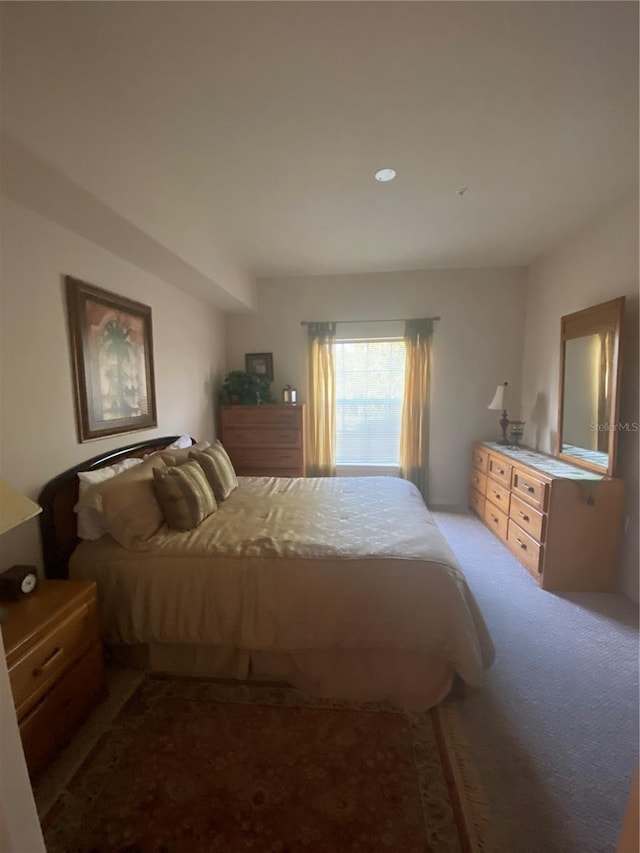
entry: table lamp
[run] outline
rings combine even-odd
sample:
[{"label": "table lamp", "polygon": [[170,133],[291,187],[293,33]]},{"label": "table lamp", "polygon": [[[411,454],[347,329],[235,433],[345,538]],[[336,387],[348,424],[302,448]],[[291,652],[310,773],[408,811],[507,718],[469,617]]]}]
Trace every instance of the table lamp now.
[{"label": "table lamp", "polygon": [[487,408],[491,410],[501,410],[502,413],[499,422],[502,432],[502,437],[497,443],[506,445],[509,443],[507,437],[507,430],[510,422],[507,415],[506,407],[508,382],[503,383],[498,385],[494,396]]}]

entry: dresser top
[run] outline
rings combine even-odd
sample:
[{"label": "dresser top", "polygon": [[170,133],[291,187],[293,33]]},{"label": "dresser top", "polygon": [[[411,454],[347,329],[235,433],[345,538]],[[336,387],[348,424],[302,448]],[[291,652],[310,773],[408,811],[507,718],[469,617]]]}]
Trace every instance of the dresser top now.
[{"label": "dresser top", "polygon": [[539,452],[525,446],[517,447],[512,447],[493,442],[484,441],[479,443],[490,450],[501,454],[517,462],[539,470],[548,476],[581,481],[598,482],[606,478],[605,476],[570,464],[544,453]]}]

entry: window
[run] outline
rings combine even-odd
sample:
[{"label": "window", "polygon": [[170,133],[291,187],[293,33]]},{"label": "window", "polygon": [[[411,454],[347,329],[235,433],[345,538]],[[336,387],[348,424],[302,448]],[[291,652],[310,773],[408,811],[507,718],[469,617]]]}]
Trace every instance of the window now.
[{"label": "window", "polygon": [[399,465],[400,427],[404,385],[405,345],[403,339],[378,339],[374,340],[337,340],[335,346],[336,395],[336,464],[341,465]]}]

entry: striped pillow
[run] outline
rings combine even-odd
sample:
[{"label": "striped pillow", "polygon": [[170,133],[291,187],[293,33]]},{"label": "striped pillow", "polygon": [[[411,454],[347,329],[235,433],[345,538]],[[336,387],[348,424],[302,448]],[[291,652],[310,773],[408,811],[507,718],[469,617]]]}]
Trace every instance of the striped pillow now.
[{"label": "striped pillow", "polygon": [[221,502],[227,499],[231,493],[238,485],[237,477],[232,463],[221,442],[217,439],[213,446],[203,451],[192,450],[189,456],[200,464],[212,488],[217,502]]},{"label": "striped pillow", "polygon": [[154,486],[159,503],[168,526],[179,531],[188,531],[198,526],[203,520],[217,509],[216,501],[210,485],[200,465],[195,461],[189,461],[179,466],[163,469],[154,469]]}]

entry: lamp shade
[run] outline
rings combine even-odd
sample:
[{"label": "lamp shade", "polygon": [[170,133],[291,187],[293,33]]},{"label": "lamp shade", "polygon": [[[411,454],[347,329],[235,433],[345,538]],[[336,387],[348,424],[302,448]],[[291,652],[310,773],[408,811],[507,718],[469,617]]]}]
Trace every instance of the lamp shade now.
[{"label": "lamp shade", "polygon": [[17,492],[3,480],[0,478],[0,534],[4,533],[39,514],[43,510],[39,505]]},{"label": "lamp shade", "polygon": [[487,408],[491,410],[506,410],[507,393],[508,383],[505,382],[498,385],[494,396]]}]

